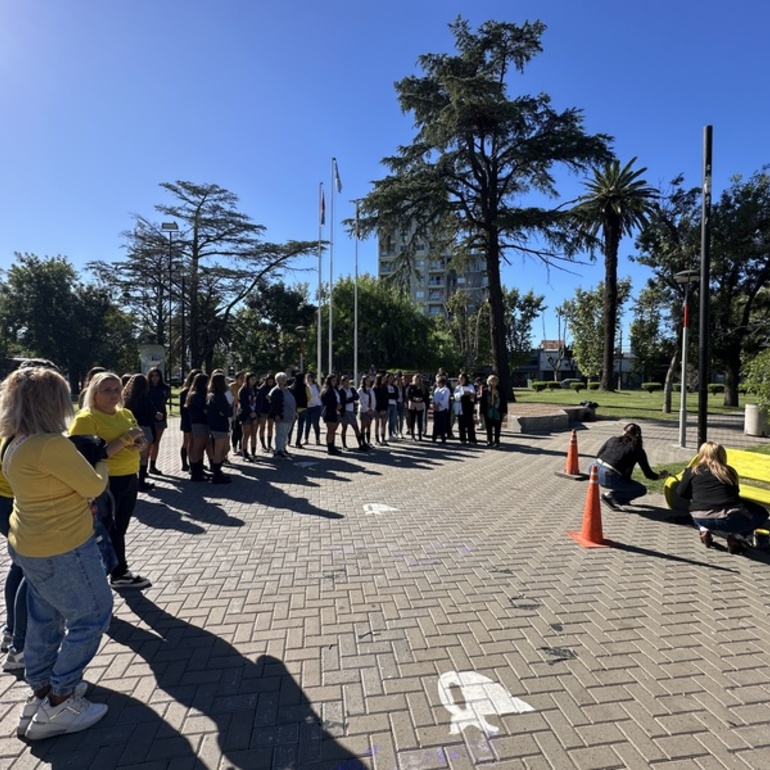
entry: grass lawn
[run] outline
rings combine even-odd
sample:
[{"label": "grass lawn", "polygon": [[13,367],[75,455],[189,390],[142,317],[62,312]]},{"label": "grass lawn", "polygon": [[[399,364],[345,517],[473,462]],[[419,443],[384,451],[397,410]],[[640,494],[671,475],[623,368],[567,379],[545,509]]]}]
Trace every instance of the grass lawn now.
[{"label": "grass lawn", "polygon": [[[630,421],[639,420],[665,420],[678,422],[679,415],[680,393],[673,393],[671,413],[663,413],[663,391],[658,391],[651,394],[642,390],[629,390],[610,392],[582,390],[578,393],[570,389],[536,392],[531,389],[518,389],[514,390],[517,401],[524,403],[542,403],[564,405],[577,405],[584,400],[593,401],[599,404],[597,411],[598,417],[613,417]],[[715,394],[708,397],[708,412],[713,414],[743,413],[743,406],[736,408],[723,406],[724,394]],[[692,415],[698,414],[698,393],[688,393],[687,398],[687,412]]]}]

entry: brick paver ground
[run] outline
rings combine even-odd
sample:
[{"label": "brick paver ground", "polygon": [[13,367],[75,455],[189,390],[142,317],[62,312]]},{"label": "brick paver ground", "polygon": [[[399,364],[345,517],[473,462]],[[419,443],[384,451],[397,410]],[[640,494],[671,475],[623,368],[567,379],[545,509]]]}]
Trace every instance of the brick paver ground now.
[{"label": "brick paver ground", "polygon": [[[152,494],[143,494],[129,535],[131,567],[153,579],[152,589],[116,595],[114,621],[87,673],[92,699],[110,704],[106,719],[85,732],[28,745],[14,736],[17,714],[27,687],[10,673],[0,676],[0,767],[9,769],[146,770],[309,768],[320,770],[464,770],[472,767],[544,770],[770,768],[770,674],[764,649],[770,638],[767,589],[770,559],[761,553],[745,558],[701,547],[696,532],[663,508],[662,498],[653,495],[631,513],[603,513],[605,536],[616,542],[613,548],[583,549],[564,533],[580,527],[587,485],[555,476],[564,466],[569,435],[505,435],[501,451],[402,441],[364,456],[352,452],[333,458],[314,446],[296,452],[293,463],[262,456],[254,466],[234,458],[230,486],[189,483],[178,470],[178,430],[167,432],[160,464],[167,473]],[[644,423],[646,444],[654,466],[694,454],[676,447],[676,424]],[[620,423],[602,421],[581,426],[578,434],[582,467]],[[714,422],[711,436],[732,445],[754,444],[728,419]]]}]

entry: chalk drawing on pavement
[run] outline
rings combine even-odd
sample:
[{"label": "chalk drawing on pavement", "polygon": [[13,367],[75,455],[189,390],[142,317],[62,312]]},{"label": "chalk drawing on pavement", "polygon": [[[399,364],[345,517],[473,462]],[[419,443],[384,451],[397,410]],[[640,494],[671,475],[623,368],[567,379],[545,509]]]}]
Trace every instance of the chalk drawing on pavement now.
[{"label": "chalk drawing on pavement", "polygon": [[[524,701],[513,696],[500,684],[476,672],[470,671],[462,672],[450,671],[441,675],[438,684],[439,696],[442,704],[451,714],[450,734],[458,734],[471,725],[489,735],[497,734],[500,728],[488,722],[485,717],[493,715],[517,714],[535,711],[533,707]],[[451,690],[454,686],[459,688],[464,704],[458,704],[454,699]]]},{"label": "chalk drawing on pavement", "polygon": [[363,506],[364,512],[369,515],[374,515],[391,512],[397,512],[398,509],[382,503],[368,503]]}]

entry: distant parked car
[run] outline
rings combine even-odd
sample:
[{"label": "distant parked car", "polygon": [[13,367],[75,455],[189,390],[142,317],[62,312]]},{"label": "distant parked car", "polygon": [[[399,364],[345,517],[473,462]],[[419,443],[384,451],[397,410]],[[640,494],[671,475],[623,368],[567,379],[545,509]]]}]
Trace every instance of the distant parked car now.
[{"label": "distant parked car", "polygon": [[569,389],[573,383],[583,383],[583,380],[579,378],[567,378],[560,381],[560,386],[565,389]]}]

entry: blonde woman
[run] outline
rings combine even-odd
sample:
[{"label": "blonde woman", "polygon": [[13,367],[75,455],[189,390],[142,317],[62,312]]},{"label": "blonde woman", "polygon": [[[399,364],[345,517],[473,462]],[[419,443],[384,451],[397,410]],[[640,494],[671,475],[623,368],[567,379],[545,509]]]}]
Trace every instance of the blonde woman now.
[{"label": "blonde woman", "polygon": [[505,412],[505,404],[499,387],[499,378],[494,374],[487,377],[487,387],[482,394],[480,402],[480,409],[485,421],[487,434],[487,446],[499,448],[500,444],[500,434],[502,422],[502,417]]},{"label": "blonde woman", "polygon": [[768,512],[760,505],[752,501],[745,500],[740,497],[739,477],[735,469],[728,465],[726,451],[720,444],[710,441],[701,444],[696,460],[686,469],[678,486],[678,493],[686,499],[690,500],[689,511],[695,525],[699,527],[701,541],[707,549],[712,546],[714,534],[726,538],[728,552],[732,554],[743,553],[745,542],[750,540],[755,529],[764,527],[768,519]]},{"label": "blonde woman", "polygon": [[97,435],[108,443],[109,488],[115,503],[115,522],[110,532],[110,538],[119,562],[111,572],[111,584],[114,589],[133,588],[145,588],[151,585],[149,580],[130,571],[126,555],[126,534],[136,506],[139,481],[140,454],[148,445],[145,434],[131,411],[124,406],[122,394],[123,388],[120,377],[110,372],[103,372],[94,376],[87,389],[83,408],[75,416],[69,428],[70,435]]},{"label": "blonde woman", "polygon": [[70,388],[62,376],[49,368],[23,368],[9,374],[0,389],[0,434],[7,437],[1,448],[4,472],[15,495],[10,521],[9,552],[14,563],[22,570],[27,584],[28,621],[24,649],[25,677],[33,690],[22,709],[16,733],[32,740],[84,730],[100,720],[109,708],[84,699],[83,671],[97,653],[102,634],[110,624],[113,601],[104,573],[99,549],[94,536],[94,521],[89,499],[100,495],[107,487],[108,467],[101,461],[94,468],[63,434],[72,411]]}]

